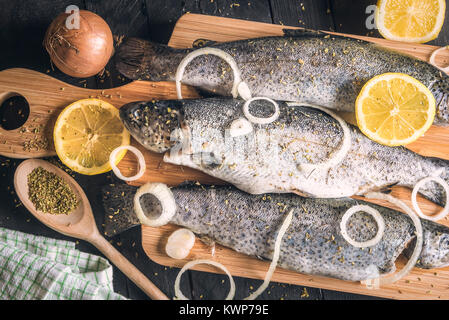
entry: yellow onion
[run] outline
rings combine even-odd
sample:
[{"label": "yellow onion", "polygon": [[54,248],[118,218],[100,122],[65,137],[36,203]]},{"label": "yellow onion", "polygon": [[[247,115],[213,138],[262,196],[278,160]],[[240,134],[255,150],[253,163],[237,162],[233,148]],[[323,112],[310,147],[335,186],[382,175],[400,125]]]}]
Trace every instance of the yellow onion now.
[{"label": "yellow onion", "polygon": [[53,21],[47,30],[44,41],[44,45],[54,65],[64,73],[73,77],[83,78],[92,76],[101,72],[108,62],[113,53],[113,38],[112,33],[107,23],[99,16],[89,11],[83,10],[79,10],[79,29],[70,29],[66,27],[66,21],[70,14],[68,13],[62,13]]}]

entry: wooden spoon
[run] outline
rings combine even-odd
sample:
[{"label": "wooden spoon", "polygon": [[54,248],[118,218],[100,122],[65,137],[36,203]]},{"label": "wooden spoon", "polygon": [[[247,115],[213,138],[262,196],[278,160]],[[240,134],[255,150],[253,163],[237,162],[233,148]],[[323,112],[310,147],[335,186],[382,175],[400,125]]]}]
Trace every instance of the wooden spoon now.
[{"label": "wooden spoon", "polygon": [[[23,162],[17,167],[14,178],[14,185],[16,193],[26,208],[39,220],[52,229],[65,235],[87,241],[93,245],[99,250],[131,280],[148,295],[151,299],[160,300],[168,300],[168,297],[162,292],[149,280],[101,235],[97,228],[91,207],[88,199],[80,186],[72,177],[62,170],[46,161],[37,159],[30,159]],[[27,178],[29,173],[38,166],[61,177],[67,182],[80,201],[79,205],[74,211],[67,215],[56,215],[46,213],[36,210],[33,204],[29,199]]]}]

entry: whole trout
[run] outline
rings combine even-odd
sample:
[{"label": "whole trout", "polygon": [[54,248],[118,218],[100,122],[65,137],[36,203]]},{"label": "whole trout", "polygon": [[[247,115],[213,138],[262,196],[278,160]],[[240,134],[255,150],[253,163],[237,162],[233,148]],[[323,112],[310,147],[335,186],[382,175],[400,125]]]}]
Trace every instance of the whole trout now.
[{"label": "whole trout", "polygon": [[[306,274],[324,276],[353,281],[358,281],[373,278],[395,271],[395,261],[403,251],[407,257],[414,250],[415,228],[409,216],[396,211],[361,201],[349,199],[309,199],[291,194],[278,194],[250,195],[230,186],[201,186],[185,184],[171,189],[177,206],[176,213],[170,223],[188,228],[201,237],[211,240],[244,254],[268,260],[272,259],[276,235],[287,213],[293,209],[294,213],[293,219],[282,240],[280,256],[278,266]],[[373,247],[363,249],[354,247],[341,236],[340,223],[343,214],[351,207],[358,204],[365,204],[378,210],[385,222],[385,229],[381,241]],[[449,228],[432,222],[422,220],[423,232],[423,246],[416,268],[439,268],[449,265]],[[133,208],[133,198],[137,188],[125,185],[104,188],[104,208],[109,212],[120,212],[109,216],[113,219],[119,219]],[[357,241],[365,241],[374,237],[377,232],[376,222],[367,214],[359,212],[352,216],[347,225],[347,230],[350,237]],[[154,202],[154,196],[144,195],[140,200],[143,207],[149,216],[156,217],[161,214],[161,206]]]},{"label": "whole trout", "polygon": [[[231,127],[235,120],[244,118],[242,107],[245,101],[223,98],[140,102],[124,105],[120,110],[120,117],[132,136],[146,148],[159,153],[165,153],[164,161],[193,168],[234,185],[244,191],[253,194],[293,192],[307,197],[324,198],[348,197],[386,188],[394,184],[411,188],[420,180],[429,176],[439,176],[449,182],[449,163],[444,160],[421,156],[402,147],[389,147],[378,144],[361,133],[357,127],[349,125],[351,145],[349,151],[339,163],[329,168],[323,167],[323,163],[335,156],[341,147],[344,134],[342,127],[335,119],[323,111],[304,106],[289,106],[284,102],[278,102],[280,114],[277,120],[269,124],[253,124],[253,131],[243,135],[233,136]],[[444,190],[434,183],[428,183],[420,190],[423,195],[442,206],[445,201]],[[254,101],[249,110],[255,117],[265,117],[272,113],[272,107],[267,101]]]},{"label": "whole trout", "polygon": [[[282,37],[268,37],[223,43],[206,43],[206,46],[221,49],[233,57],[241,71],[242,79],[248,84],[253,96],[262,96],[285,101],[298,101],[318,105],[332,109],[353,112],[356,99],[364,84],[374,76],[389,72],[398,72],[407,74],[419,80],[432,91],[437,103],[437,111],[434,124],[446,126],[449,122],[448,98],[449,88],[449,76],[430,64],[410,56],[387,49],[373,43],[347,37],[330,35],[325,33],[299,30],[284,30],[286,34]],[[119,71],[128,78],[156,81],[173,81],[179,63],[192,49],[176,49],[139,39],[130,38],[121,45],[116,56],[116,64]],[[182,82],[219,95],[230,95],[233,81],[232,71],[227,63],[212,54],[195,58],[186,69]]]}]

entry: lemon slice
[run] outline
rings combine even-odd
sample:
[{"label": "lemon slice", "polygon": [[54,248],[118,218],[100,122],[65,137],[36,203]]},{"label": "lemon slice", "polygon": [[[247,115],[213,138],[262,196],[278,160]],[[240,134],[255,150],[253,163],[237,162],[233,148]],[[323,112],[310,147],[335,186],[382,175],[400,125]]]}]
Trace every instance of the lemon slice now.
[{"label": "lemon slice", "polygon": [[[130,135],[121,122],[118,109],[106,102],[98,99],[83,99],[75,102],[65,108],[59,116],[55,124],[54,131],[54,140],[56,152],[63,163],[71,169],[79,173],[87,175],[94,175],[106,172],[111,170],[109,159],[110,153],[116,148],[123,145],[129,145],[130,141]],[[125,156],[127,150],[123,150],[117,155],[116,164]]]},{"label": "lemon slice", "polygon": [[371,139],[383,145],[392,146],[406,145],[416,140],[426,132],[432,124],[434,120],[436,110],[435,99],[429,89],[420,82],[414,78],[405,74],[397,73],[387,73],[375,77],[368,81],[362,89],[356,101],[356,115],[357,123],[361,131]]},{"label": "lemon slice", "polygon": [[376,16],[376,24],[382,36],[387,39],[407,42],[422,43],[430,41],[437,37],[444,23],[445,17],[446,0],[379,0],[377,5]]}]

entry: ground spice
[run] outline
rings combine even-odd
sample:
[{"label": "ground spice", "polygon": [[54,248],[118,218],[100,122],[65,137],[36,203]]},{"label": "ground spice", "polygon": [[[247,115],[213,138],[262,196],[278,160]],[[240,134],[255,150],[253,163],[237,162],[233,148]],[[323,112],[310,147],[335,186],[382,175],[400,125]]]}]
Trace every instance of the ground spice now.
[{"label": "ground spice", "polygon": [[56,214],[68,214],[78,207],[79,201],[77,197],[68,184],[60,177],[53,173],[46,170],[41,167],[37,167],[28,176],[29,199],[34,205],[36,209],[45,213]]}]

